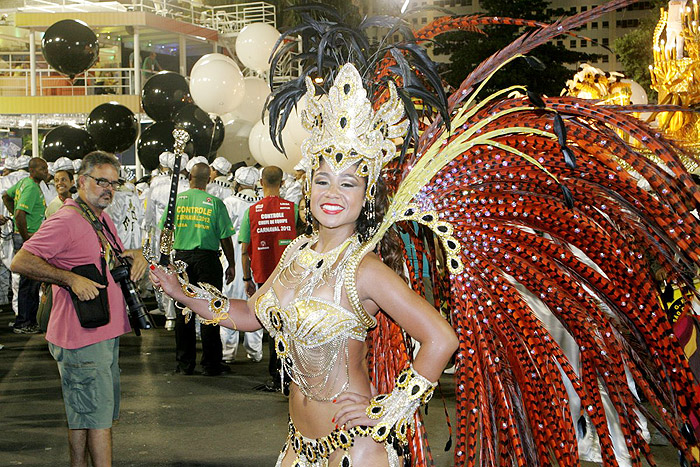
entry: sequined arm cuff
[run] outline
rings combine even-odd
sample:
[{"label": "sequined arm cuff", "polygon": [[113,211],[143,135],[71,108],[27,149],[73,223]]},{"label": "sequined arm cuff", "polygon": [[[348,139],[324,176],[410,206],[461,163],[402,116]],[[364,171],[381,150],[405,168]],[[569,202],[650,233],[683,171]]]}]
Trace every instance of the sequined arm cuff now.
[{"label": "sequined arm cuff", "polygon": [[378,424],[372,428],[372,438],[378,442],[383,442],[394,429],[399,442],[403,444],[407,442],[408,430],[412,423],[415,412],[419,406],[427,403],[430,399],[437,384],[431,382],[416,372],[412,366],[401,372],[397,378],[393,391],[389,394],[382,394],[372,398],[366,410],[367,416],[373,420],[380,420]]},{"label": "sequined arm cuff", "polygon": [[[235,322],[230,318],[229,311],[229,299],[222,294],[216,287],[206,283],[199,283],[197,287],[190,283],[182,265],[176,264],[177,276],[183,292],[186,297],[204,300],[208,301],[209,309],[212,315],[211,319],[202,318],[202,323],[209,325],[217,325],[221,322],[229,319],[233,326],[234,331],[236,328]],[[185,307],[182,312],[186,317],[186,322],[190,319],[193,311],[189,308]]]}]

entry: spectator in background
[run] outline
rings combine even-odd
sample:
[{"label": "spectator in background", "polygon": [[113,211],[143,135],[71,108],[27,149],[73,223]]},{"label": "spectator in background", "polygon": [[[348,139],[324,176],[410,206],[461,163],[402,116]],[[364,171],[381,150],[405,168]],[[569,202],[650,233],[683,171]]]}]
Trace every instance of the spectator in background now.
[{"label": "spectator in background", "polygon": [[106,210],[115,223],[117,229],[117,233],[125,248],[130,249],[142,248],[142,241],[143,237],[141,227],[144,217],[144,206],[137,193],[134,184],[128,179],[130,175],[123,166],[120,171],[120,181],[123,183],[114,191],[114,200]]},{"label": "spectator in background", "polygon": [[[3,197],[3,201],[9,212],[14,213],[15,225],[15,231],[13,236],[15,252],[19,251],[23,245],[40,227],[45,215],[46,206],[44,196],[40,187],[40,183],[47,180],[49,175],[47,162],[40,158],[32,158],[29,162],[29,177],[24,178],[7,190]],[[40,282],[24,275],[20,275],[18,291],[18,314],[13,327],[14,332],[20,334],[33,334],[39,332],[36,318],[39,302],[39,294]]]},{"label": "spectator in background", "polygon": [[[225,284],[222,291],[226,297],[237,299],[247,299],[246,283],[243,279],[241,251],[238,235],[243,217],[251,206],[261,200],[255,193],[254,187],[258,181],[260,173],[255,167],[239,167],[235,172],[234,179],[236,193],[223,199],[232,222],[234,229],[237,233],[233,236],[233,245],[236,264],[236,274],[234,280],[229,284]],[[239,341],[239,332],[220,325],[220,332],[222,341],[224,362],[231,363],[236,359]],[[262,360],[263,355],[262,348],[263,329],[244,333],[244,346],[248,358],[257,363]],[[227,267],[227,263],[223,266]]]},{"label": "spectator in background", "polygon": [[[273,166],[263,168],[261,180],[264,198],[250,207],[244,214],[237,240],[241,243],[243,279],[246,283],[246,288],[248,295],[252,296],[260,285],[265,283],[276,267],[286,247],[296,236],[296,221],[298,217],[298,210],[296,204],[280,197],[280,189],[283,178],[283,172],[279,167]],[[278,360],[274,345],[274,340],[270,339],[269,344],[270,354],[269,371],[272,381],[263,389],[277,391],[282,389],[283,383],[280,379],[280,372],[281,364]],[[269,219],[274,219],[275,223],[271,224]]]},{"label": "spectator in background", "polygon": [[156,53],[152,50],[144,59],[142,65],[142,87],[146,80],[158,72],[162,71],[163,69],[158,62]]},{"label": "spectator in background", "polygon": [[[226,271],[226,283],[232,282],[235,272],[235,262],[231,237],[234,231],[224,203],[218,198],[205,191],[209,179],[210,169],[206,163],[197,163],[190,169],[190,189],[178,195],[175,209],[173,250],[175,250],[175,259],[187,264],[186,274],[193,283],[203,282],[208,283],[220,290],[223,284],[224,273],[219,257],[219,247],[221,246],[229,265]],[[177,373],[193,375],[196,364],[196,344],[195,319],[186,320],[182,313],[177,313],[175,326]],[[218,326],[201,325],[203,376],[217,376],[231,369],[222,363],[222,346]],[[164,213],[160,223],[161,230],[164,224],[166,213]]]},{"label": "spectator in background", "polygon": [[54,185],[58,196],[48,204],[45,213],[45,217],[48,218],[62,207],[65,200],[72,197],[71,189],[74,189],[74,171],[72,161],[66,157],[61,157],[54,162]]},{"label": "spectator in background", "polygon": [[234,192],[228,179],[232,166],[232,164],[226,159],[222,157],[218,157],[211,163],[211,169],[210,182],[207,186],[206,191],[215,196],[223,200],[234,194]]}]

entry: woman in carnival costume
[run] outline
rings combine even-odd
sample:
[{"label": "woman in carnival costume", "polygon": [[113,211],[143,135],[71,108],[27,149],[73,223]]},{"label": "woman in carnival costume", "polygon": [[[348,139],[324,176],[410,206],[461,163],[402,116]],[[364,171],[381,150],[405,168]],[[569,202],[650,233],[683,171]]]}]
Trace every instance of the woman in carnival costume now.
[{"label": "woman in carnival costume", "polygon": [[[289,246],[272,276],[248,302],[228,300],[208,284],[191,285],[184,274],[152,266],[152,282],[210,323],[246,331],[266,327],[274,338],[283,371],[291,377],[289,435],[278,461],[278,466],[429,465],[431,460],[417,408],[429,400],[435,383],[456,346],[457,430],[455,465],[579,465],[576,429],[583,419],[597,432],[605,465],[618,464],[607,424],[614,420],[624,437],[626,456],[637,466],[643,456],[653,465],[650,449],[638,426],[643,413],[679,450],[686,463],[698,466],[698,445],[691,422],[699,408],[698,386],[660,304],[649,264],[663,267],[669,280],[685,290],[700,261],[700,225],[687,208],[700,194],[680,160],[681,149],[624,111],[650,111],[653,106],[613,107],[567,97],[545,99],[516,86],[477,101],[478,86],[503,65],[561,34],[632,1],[616,0],[550,26],[506,18],[444,17],[414,35],[400,18],[367,18],[357,29],[349,28],[334,11],[319,5],[299,9],[304,23],[285,35],[302,39],[303,76],[274,89],[269,105],[271,135],[282,148],[280,135],[289,113],[305,95],[302,122],[312,134],[302,147],[313,233],[300,237]],[[416,44],[448,30],[474,28],[486,24],[521,24],[538,28],[483,62],[448,99],[434,65]],[[422,274],[398,249],[397,231],[411,236],[418,251],[432,263],[435,306],[447,310],[454,330],[394,272],[407,270],[411,287],[423,295]],[[518,290],[536,297],[581,349],[575,366]],[[370,26],[384,27],[406,39],[400,43],[372,46],[363,31]],[[286,53],[295,53],[296,43],[279,46],[271,67]],[[422,344],[414,359],[404,332]],[[628,383],[627,373],[648,402],[643,405]],[[580,398],[581,413],[570,413],[569,398]],[[650,183],[648,192],[636,186],[640,178]]]}]

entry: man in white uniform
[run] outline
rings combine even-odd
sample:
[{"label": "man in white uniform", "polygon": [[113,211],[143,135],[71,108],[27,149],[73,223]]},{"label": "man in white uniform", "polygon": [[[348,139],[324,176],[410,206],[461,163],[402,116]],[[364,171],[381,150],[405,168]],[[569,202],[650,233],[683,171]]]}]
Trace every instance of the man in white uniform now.
[{"label": "man in white uniform", "polygon": [[[30,157],[26,155],[6,159],[5,168],[9,173],[0,179],[0,196],[22,179],[29,176],[28,168]],[[14,226],[12,222],[6,222],[0,231],[2,234],[1,247],[3,264],[9,273],[10,264],[14,256],[13,232]],[[11,285],[13,293],[12,304],[12,308],[15,315],[18,313],[18,304],[19,274],[11,274]],[[9,218],[13,215],[2,205],[2,214],[5,218]]]},{"label": "man in white uniform", "polygon": [[119,189],[115,191],[112,203],[106,209],[106,210],[114,222],[117,229],[117,233],[124,245],[124,249],[141,249],[143,245],[142,242],[142,231],[141,227],[144,217],[144,206],[136,192],[135,186],[131,182],[127,180],[127,175],[123,166],[120,172],[120,179],[125,181]]},{"label": "man in white uniform", "polygon": [[207,186],[206,191],[211,194],[223,200],[228,197],[234,194],[231,184],[228,180],[232,165],[229,161],[222,157],[218,157],[211,163],[211,178],[210,182]]},{"label": "man in white uniform", "polygon": [[[155,177],[151,180],[149,193],[146,202],[145,214],[143,218],[143,229],[150,239],[149,243],[151,250],[155,255],[159,251],[161,231],[158,226],[160,220],[168,204],[171,182],[170,173],[164,173]],[[160,307],[166,317],[166,330],[174,330],[176,313],[173,300],[168,296],[156,291],[156,297]],[[160,155],[159,159],[160,165],[172,171],[174,166],[175,155],[169,152],[165,152]],[[178,183],[178,193],[189,189],[189,182],[186,176],[180,171]],[[187,156],[183,154],[181,162],[181,167],[189,164]]]},{"label": "man in white uniform", "polygon": [[[234,280],[227,285],[224,281],[223,293],[229,298],[248,300],[245,284],[243,277],[241,254],[241,245],[238,241],[238,233],[243,215],[252,205],[261,199],[255,195],[254,187],[259,178],[259,171],[253,167],[241,167],[235,171],[234,180],[237,192],[223,200],[226,206],[234,228],[236,232],[232,238],[236,263],[236,272]],[[239,332],[221,326],[220,330],[223,349],[223,360],[227,363],[232,363],[236,358],[239,340]],[[257,331],[244,333],[244,346],[246,350],[247,357],[255,362],[261,361],[263,355],[262,348],[262,340],[263,332],[261,328]],[[225,269],[228,265],[224,257],[221,258]]]}]

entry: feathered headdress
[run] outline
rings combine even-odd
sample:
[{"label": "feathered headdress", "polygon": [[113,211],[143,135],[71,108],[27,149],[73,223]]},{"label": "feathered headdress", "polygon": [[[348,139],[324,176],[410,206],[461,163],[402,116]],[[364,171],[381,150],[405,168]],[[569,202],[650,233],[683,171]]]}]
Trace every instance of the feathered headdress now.
[{"label": "feathered headdress", "polygon": [[[357,163],[357,175],[368,178],[366,198],[374,199],[377,180],[384,164],[396,156],[397,150],[394,140],[402,137],[401,154],[418,138],[419,112],[439,112],[447,123],[447,99],[435,64],[418,44],[408,25],[403,19],[385,16],[366,19],[358,26],[345,25],[336,10],[320,5],[308,5],[294,8],[301,14],[303,24],[286,32],[278,41],[270,64],[273,74],[279,60],[288,54],[302,65],[301,77],[275,87],[267,104],[270,116],[270,133],[276,147],[283,151],[282,132],[290,113],[300,99],[306,94],[308,107],[302,113],[302,122],[311,135],[302,147],[303,165],[307,171],[317,169],[321,156],[328,162],[334,172],[338,173]],[[392,77],[376,80],[376,70],[383,60],[391,63]],[[388,29],[386,36],[374,42],[365,34],[370,26]],[[303,52],[295,52],[297,35],[301,37]],[[389,43],[389,38],[399,34],[403,39],[396,43]]]}]

